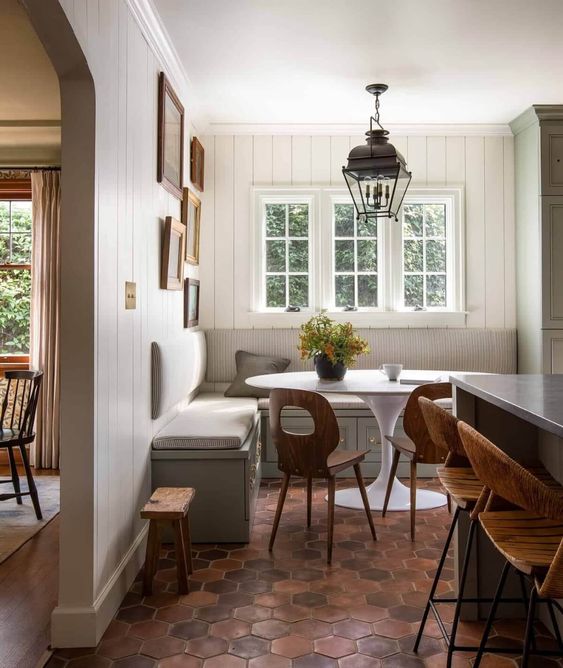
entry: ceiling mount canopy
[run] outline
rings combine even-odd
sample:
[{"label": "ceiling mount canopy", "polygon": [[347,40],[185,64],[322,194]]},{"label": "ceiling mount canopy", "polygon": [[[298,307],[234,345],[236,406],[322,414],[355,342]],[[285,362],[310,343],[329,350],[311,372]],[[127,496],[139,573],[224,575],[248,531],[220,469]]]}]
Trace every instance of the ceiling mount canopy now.
[{"label": "ceiling mount canopy", "polygon": [[393,218],[398,221],[398,213],[412,176],[408,170],[404,158],[388,140],[389,132],[382,127],[379,118],[380,97],[388,88],[387,84],[370,84],[365,89],[375,97],[375,114],[370,119],[370,129],[366,133],[366,144],[354,147],[349,153],[347,167],[342,168],[343,174],[353,200],[358,218]]}]

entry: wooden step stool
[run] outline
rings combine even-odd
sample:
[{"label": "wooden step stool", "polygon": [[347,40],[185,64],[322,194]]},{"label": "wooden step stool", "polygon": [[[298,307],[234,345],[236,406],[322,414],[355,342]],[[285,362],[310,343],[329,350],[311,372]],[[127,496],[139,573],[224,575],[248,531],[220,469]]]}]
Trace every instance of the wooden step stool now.
[{"label": "wooden step stool", "polygon": [[157,569],[160,553],[160,525],[164,522],[171,522],[174,533],[178,586],[178,593],[185,594],[189,593],[188,580],[188,575],[193,572],[191,553],[191,546],[188,511],[195,494],[195,488],[182,488],[162,487],[156,489],[141,511],[140,516],[145,519],[149,519],[149,528],[144,569],[143,594],[147,596],[152,594],[152,582]]}]

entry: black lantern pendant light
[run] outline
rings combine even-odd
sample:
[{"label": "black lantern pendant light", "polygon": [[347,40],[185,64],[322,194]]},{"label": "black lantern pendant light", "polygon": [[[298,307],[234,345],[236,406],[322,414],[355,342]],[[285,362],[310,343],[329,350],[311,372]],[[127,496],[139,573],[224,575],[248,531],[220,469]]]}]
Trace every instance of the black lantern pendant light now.
[{"label": "black lantern pendant light", "polygon": [[[370,118],[370,129],[366,134],[366,144],[355,147],[350,151],[347,167],[341,168],[354,203],[358,218],[375,219],[384,217],[398,219],[398,213],[412,176],[408,170],[404,158],[388,140],[389,132],[382,127],[379,121],[379,96],[389,88],[386,84],[371,84],[366,87],[367,91],[375,96],[375,115]],[[374,130],[374,123],[378,126]]]}]

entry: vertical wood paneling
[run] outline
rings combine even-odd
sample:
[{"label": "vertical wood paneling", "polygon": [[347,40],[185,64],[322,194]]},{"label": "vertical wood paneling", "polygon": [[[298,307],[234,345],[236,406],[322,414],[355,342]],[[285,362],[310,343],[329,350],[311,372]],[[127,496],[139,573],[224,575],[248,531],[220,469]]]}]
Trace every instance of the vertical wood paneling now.
[{"label": "vertical wood paneling", "polygon": [[249,249],[253,247],[254,238],[251,228],[250,192],[249,185],[253,180],[252,169],[253,141],[251,136],[236,136],[234,144],[234,255],[236,267],[236,287],[234,291],[234,326],[240,328],[248,326],[249,292],[245,287],[251,285],[252,257],[247,261],[238,261],[238,259],[248,257]]},{"label": "vertical wood paneling", "polygon": [[446,181],[446,158],[445,137],[437,137],[427,137],[427,175],[426,179],[428,185],[436,185],[443,186]]},{"label": "vertical wood paneling", "polygon": [[391,142],[400,153],[402,154],[406,161],[410,171],[410,167],[408,164],[408,137],[399,135],[392,135],[390,139]]},{"label": "vertical wood paneling", "polygon": [[234,324],[234,292],[237,288],[234,273],[233,251],[234,231],[234,137],[230,135],[215,137],[215,216],[220,225],[216,225],[215,232],[215,328],[232,328]]},{"label": "vertical wood paneling", "polygon": [[350,149],[350,144],[348,136],[331,136],[331,156],[330,160],[331,168],[331,185],[336,186],[340,186],[345,185],[342,173],[342,167],[346,165],[347,161],[347,157]]},{"label": "vertical wood paneling", "polygon": [[427,138],[423,136],[408,136],[408,165],[409,169],[412,173],[412,185],[426,185],[427,179]]},{"label": "vertical wood paneling", "polygon": [[466,141],[466,307],[468,311],[467,325],[473,327],[486,327],[485,300],[485,238],[484,215],[484,192],[485,186],[484,177],[484,137],[467,136]]},{"label": "vertical wood paneling", "polygon": [[311,185],[312,163],[312,159],[311,136],[292,136],[292,170],[291,181],[293,185]]},{"label": "vertical wood paneling", "polygon": [[446,185],[459,185],[465,183],[465,137],[446,137]]},{"label": "vertical wood paneling", "polygon": [[503,137],[485,137],[485,195],[484,199],[485,241],[485,311],[486,325],[490,327],[504,327],[504,304],[505,300],[504,287],[505,280],[504,263],[504,186],[503,178],[504,172],[504,158]]},{"label": "vertical wood paneling", "polygon": [[215,209],[214,205],[215,179],[214,171],[215,167],[215,136],[205,136],[203,142],[205,151],[204,174],[205,190],[202,194],[202,203],[200,245],[200,326],[205,329],[211,329],[215,327]]},{"label": "vertical wood paneling", "polygon": [[516,327],[516,243],[515,220],[515,201],[514,190],[515,174],[514,151],[514,137],[503,137],[504,190],[504,205],[503,209],[504,231],[505,309],[505,327]]},{"label": "vertical wood paneling", "polygon": [[331,178],[331,148],[330,137],[326,136],[313,136],[311,142],[311,149],[312,153],[311,157],[312,183],[316,185],[325,185],[330,184]]},{"label": "vertical wood paneling", "polygon": [[292,147],[291,136],[287,135],[273,137],[273,185],[291,185],[292,157]]},{"label": "vertical wood paneling", "polygon": [[253,179],[254,185],[260,186],[267,185],[272,185],[273,181],[273,136],[257,135],[254,136],[253,161]]}]

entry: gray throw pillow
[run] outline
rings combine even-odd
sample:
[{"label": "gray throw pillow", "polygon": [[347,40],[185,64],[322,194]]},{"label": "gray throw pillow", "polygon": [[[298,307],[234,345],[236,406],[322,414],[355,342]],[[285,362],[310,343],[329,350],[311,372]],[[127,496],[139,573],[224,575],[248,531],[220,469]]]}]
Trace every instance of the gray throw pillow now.
[{"label": "gray throw pillow", "polygon": [[275,357],[258,355],[240,350],[235,353],[235,359],[237,371],[235,378],[224,394],[226,397],[246,397],[267,398],[271,390],[257,388],[246,384],[246,379],[252,376],[279,373],[283,372],[287,368],[290,363],[290,359]]}]

